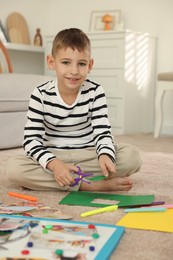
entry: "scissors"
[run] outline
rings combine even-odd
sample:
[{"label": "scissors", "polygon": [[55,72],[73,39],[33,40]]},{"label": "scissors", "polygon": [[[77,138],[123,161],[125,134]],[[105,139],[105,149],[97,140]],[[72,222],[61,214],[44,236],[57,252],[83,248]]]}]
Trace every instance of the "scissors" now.
[{"label": "scissors", "polygon": [[74,183],[69,186],[73,187],[77,185],[78,185],[79,181],[83,181],[89,184],[91,183],[85,179],[85,177],[92,176],[93,176],[93,173],[86,173],[82,172],[80,166],[77,166],[78,170],[78,171],[74,173],[79,176],[75,178],[74,179]]}]

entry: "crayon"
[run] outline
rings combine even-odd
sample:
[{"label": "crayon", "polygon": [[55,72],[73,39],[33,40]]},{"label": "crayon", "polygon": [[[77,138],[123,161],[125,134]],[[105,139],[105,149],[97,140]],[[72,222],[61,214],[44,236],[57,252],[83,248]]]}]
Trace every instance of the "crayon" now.
[{"label": "crayon", "polygon": [[35,202],[38,201],[38,198],[31,196],[27,195],[14,192],[8,192],[8,195],[11,196],[22,199],[31,201]]},{"label": "crayon", "polygon": [[116,205],[111,205],[113,206],[109,206],[94,210],[83,213],[79,216],[84,217],[85,217],[101,213],[106,212],[110,212],[115,210],[119,207]]},{"label": "crayon", "polygon": [[142,208],[124,209],[124,212],[128,213],[129,211],[129,213],[132,212],[159,212],[166,211],[166,208],[162,207],[142,207]]}]

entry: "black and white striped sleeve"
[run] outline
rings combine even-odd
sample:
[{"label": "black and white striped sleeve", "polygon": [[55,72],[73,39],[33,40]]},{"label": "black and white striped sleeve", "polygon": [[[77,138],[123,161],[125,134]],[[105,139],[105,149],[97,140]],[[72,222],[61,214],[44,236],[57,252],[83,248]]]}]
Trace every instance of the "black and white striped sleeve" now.
[{"label": "black and white striped sleeve", "polygon": [[115,147],[113,137],[111,133],[111,126],[108,117],[108,108],[107,106],[105,94],[103,89],[99,84],[96,89],[95,98],[93,103],[92,114],[92,124],[94,135],[94,140],[96,148],[96,151],[99,157],[102,154],[107,154],[115,163]]},{"label": "black and white striped sleeve", "polygon": [[44,122],[44,111],[42,94],[38,87],[33,92],[30,99],[28,111],[27,116],[27,121],[24,130],[24,137],[23,146],[27,155],[31,157],[36,161],[38,161],[40,165],[44,168],[46,168],[47,163],[51,160],[55,158],[56,158],[51,152],[47,150],[46,146],[44,146],[44,135],[45,131]]}]

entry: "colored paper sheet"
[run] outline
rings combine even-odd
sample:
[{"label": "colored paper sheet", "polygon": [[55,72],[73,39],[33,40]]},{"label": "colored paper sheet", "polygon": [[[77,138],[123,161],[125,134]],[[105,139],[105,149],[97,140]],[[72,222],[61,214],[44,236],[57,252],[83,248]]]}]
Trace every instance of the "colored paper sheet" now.
[{"label": "colored paper sheet", "polygon": [[102,175],[98,176],[94,176],[87,179],[90,180],[95,181],[99,181],[105,179],[106,179],[106,177]]},{"label": "colored paper sheet", "polygon": [[[110,205],[110,206],[114,203],[104,203],[104,200],[115,201],[114,205],[118,205],[118,207],[132,206],[137,205],[148,205],[152,203],[154,199],[154,195],[126,195],[99,193],[84,192],[78,191],[72,191],[58,203],[60,204],[75,205],[97,207],[105,207]],[[96,203],[93,201],[97,199],[101,199],[103,203]]]},{"label": "colored paper sheet", "polygon": [[168,209],[164,212],[147,212],[129,213],[124,216],[116,225],[121,226],[123,226],[127,228],[141,229],[146,230],[150,230],[168,232],[173,232],[173,209]]}]

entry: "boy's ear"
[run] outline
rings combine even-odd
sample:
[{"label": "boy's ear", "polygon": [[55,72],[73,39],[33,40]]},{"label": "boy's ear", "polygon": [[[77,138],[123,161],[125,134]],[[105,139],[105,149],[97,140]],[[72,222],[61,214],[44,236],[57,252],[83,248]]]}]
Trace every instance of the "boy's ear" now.
[{"label": "boy's ear", "polygon": [[89,66],[89,71],[88,71],[89,73],[92,69],[94,64],[94,59],[90,59]]},{"label": "boy's ear", "polygon": [[48,55],[47,58],[47,62],[49,69],[53,69],[51,70],[55,69],[55,63],[54,59],[52,55]]}]

